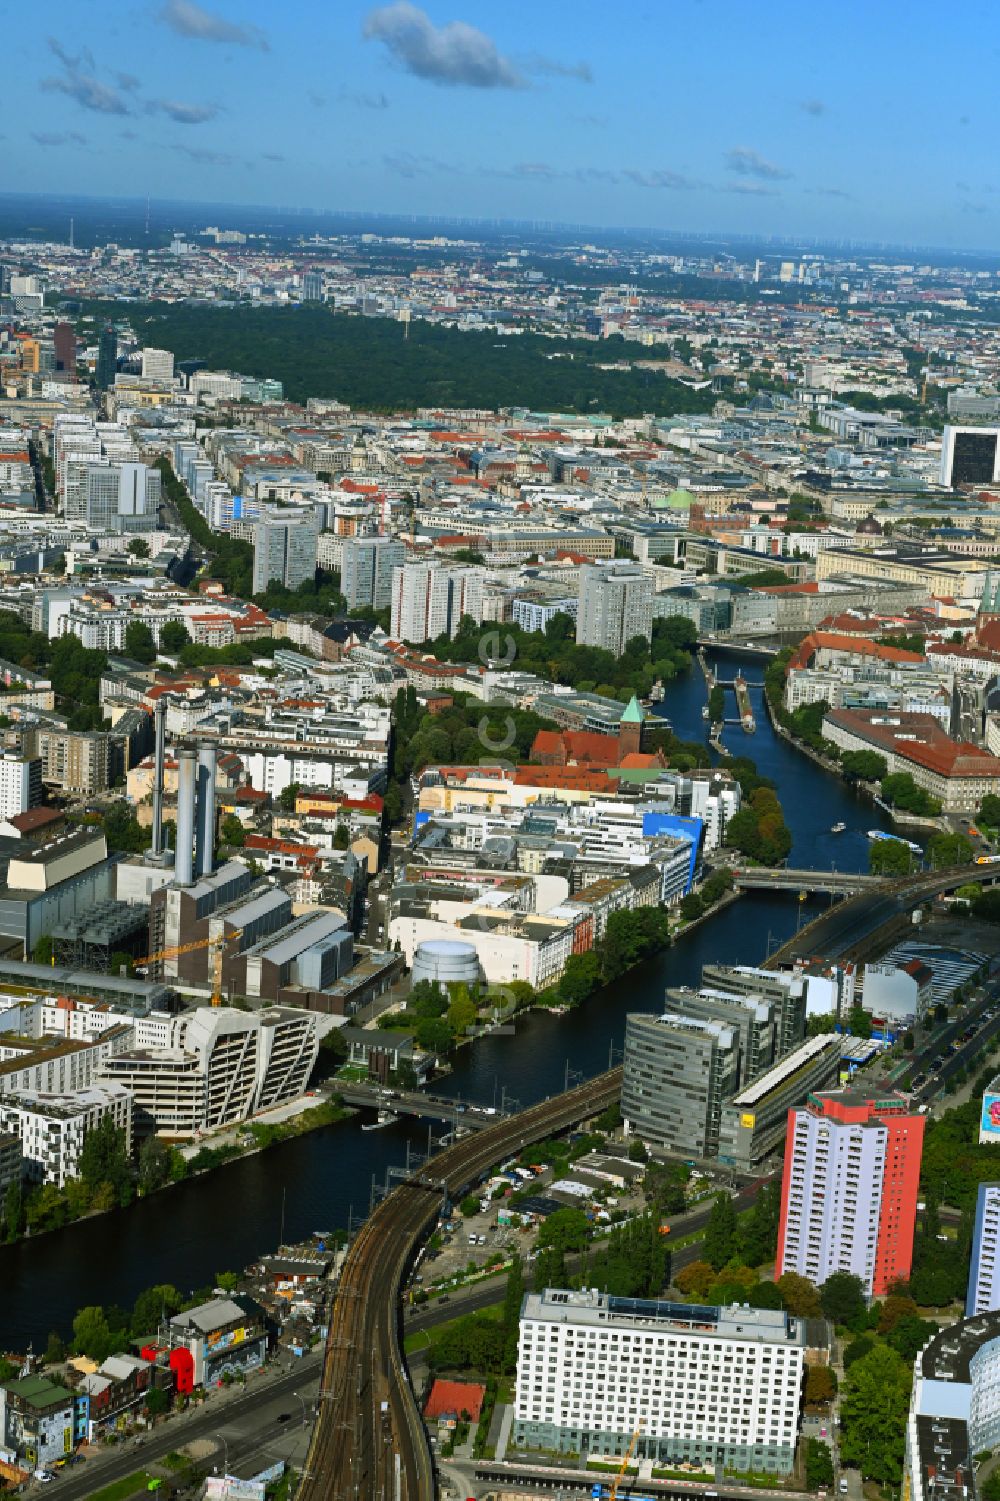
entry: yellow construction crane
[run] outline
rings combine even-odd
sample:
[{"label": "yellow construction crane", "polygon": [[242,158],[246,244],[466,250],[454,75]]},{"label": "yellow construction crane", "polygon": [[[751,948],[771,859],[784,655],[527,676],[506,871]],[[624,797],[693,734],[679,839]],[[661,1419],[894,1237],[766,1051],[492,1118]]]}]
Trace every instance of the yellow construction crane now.
[{"label": "yellow construction crane", "polygon": [[640,1419],[634,1431],[618,1472],[609,1491],[608,1501],[617,1501],[619,1490],[624,1479],[631,1459],[634,1453],[640,1435],[644,1420]]},{"label": "yellow construction crane", "polygon": [[242,936],[244,930],[234,930],[229,933],[163,949],[135,961],[136,969],[146,967],[159,961],[178,957],[185,954],[203,949],[212,949],[210,972],[212,983],[211,1005],[216,1007],[221,1005],[222,973],[223,952],[227,943]]}]

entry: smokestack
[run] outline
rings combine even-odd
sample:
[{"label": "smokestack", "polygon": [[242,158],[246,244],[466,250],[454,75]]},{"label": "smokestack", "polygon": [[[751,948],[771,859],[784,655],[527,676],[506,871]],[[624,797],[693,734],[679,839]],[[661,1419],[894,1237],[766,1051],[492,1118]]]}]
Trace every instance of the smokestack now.
[{"label": "smokestack", "polygon": [[197,782],[196,869],[199,876],[211,875],[214,866],[215,813],[216,791],[216,747],[212,744],[202,744],[199,752]]},{"label": "smokestack", "polygon": [[184,748],[178,752],[178,782],[177,827],[175,863],[175,883],[184,886],[192,885],[194,876],[193,845],[195,826],[196,791],[196,752],[191,748]]},{"label": "smokestack", "polygon": [[156,702],[154,713],[155,735],[155,762],[153,792],[153,818],[151,855],[158,858],[162,853],[163,845],[163,820],[162,815],[165,754],[165,732],[166,702],[161,699]]}]

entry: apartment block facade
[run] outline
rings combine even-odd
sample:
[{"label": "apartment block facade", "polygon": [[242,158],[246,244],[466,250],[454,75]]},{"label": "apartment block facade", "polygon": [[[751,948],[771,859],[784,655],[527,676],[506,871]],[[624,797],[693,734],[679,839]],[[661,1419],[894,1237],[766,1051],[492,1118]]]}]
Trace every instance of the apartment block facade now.
[{"label": "apartment block facade", "polygon": [[[278,1007],[248,1014],[230,1007],[201,1007],[191,1013],[170,1020],[163,1032],[161,1023],[136,1023],[137,1046],[106,1060],[102,1077],[123,1084],[134,1096],[137,1133],[186,1138],[229,1125],[304,1094],[319,1048],[314,1014]],[[143,1046],[147,1031],[153,1042]]]},{"label": "apartment block facade", "polygon": [[107,1117],[123,1132],[126,1152],[132,1153],[132,1097],[122,1085],[106,1083],[63,1094],[50,1094],[28,1091],[0,1095],[0,1132],[15,1134],[20,1138],[23,1174],[31,1182],[52,1184],[61,1189],[69,1180],[79,1176],[81,1154],[87,1135]]},{"label": "apartment block facade", "polygon": [[836,1271],[857,1275],[870,1296],[883,1296],[895,1281],[906,1281],[910,1273],[925,1117],[911,1111],[908,1097],[895,1092],[873,1099],[860,1091],[843,1090],[811,1095],[805,1106],[790,1109],[784,1165],[776,1276],[792,1270],[819,1286]]},{"label": "apartment block facade", "polygon": [[966,1303],[966,1317],[1000,1309],[1000,1201],[1000,1183],[979,1183],[972,1241],[972,1253]]},{"label": "apartment block facade", "polygon": [[792,1469],[797,1437],[806,1336],[803,1322],[781,1311],[744,1307],[702,1307],[614,1297],[594,1290],[573,1292],[548,1289],[525,1297],[520,1323],[513,1437],[521,1447],[614,1457],[624,1455],[638,1430],[634,1457],[674,1463],[685,1462],[783,1474]]},{"label": "apartment block facade", "polygon": [[601,648],[621,656],[630,640],[637,636],[650,641],[652,631],[653,585],[651,576],[635,565],[588,565],[581,567],[576,643]]},{"label": "apartment block facade", "polygon": [[382,610],[391,604],[393,569],[403,566],[407,554],[404,543],[385,537],[346,538],[342,544],[341,589],[349,608],[368,607]]}]

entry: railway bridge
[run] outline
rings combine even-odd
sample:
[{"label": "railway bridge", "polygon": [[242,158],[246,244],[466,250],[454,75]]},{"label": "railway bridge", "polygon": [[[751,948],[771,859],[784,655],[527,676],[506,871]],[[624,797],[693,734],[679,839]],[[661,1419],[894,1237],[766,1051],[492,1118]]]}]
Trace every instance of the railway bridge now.
[{"label": "railway bridge", "polygon": [[431,1501],[436,1494],[433,1462],[422,1419],[409,1383],[399,1333],[400,1292],[411,1260],[439,1214],[442,1190],[454,1201],[499,1162],[529,1145],[602,1111],[620,1097],[622,1070],[618,1067],[511,1117],[496,1121],[439,1154],[425,1171],[427,1177],[404,1181],[375,1208],[350,1247],[335,1294],[324,1358],[318,1417],[298,1492],[298,1501],[371,1501],[384,1497],[399,1501]]}]

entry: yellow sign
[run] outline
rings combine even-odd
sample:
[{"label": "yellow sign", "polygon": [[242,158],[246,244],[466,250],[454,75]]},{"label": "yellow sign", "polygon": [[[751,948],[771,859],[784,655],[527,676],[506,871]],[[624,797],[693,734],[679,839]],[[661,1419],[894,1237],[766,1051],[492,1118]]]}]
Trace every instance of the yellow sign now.
[{"label": "yellow sign", "polygon": [[68,1426],[64,1428],[63,1444],[64,1453],[68,1454],[72,1452],[73,1446],[73,1429]]},{"label": "yellow sign", "polygon": [[751,1113],[742,1113],[740,1123],[742,1128],[753,1129],[755,1125],[755,1115]]}]

